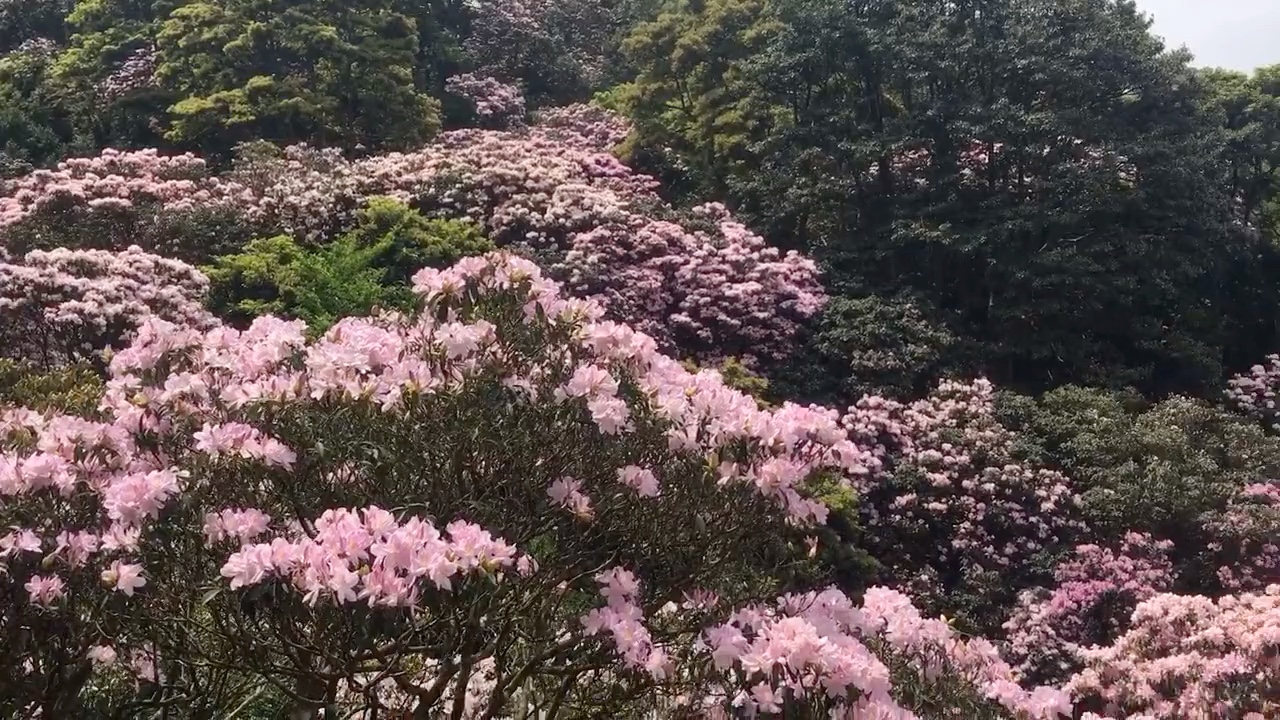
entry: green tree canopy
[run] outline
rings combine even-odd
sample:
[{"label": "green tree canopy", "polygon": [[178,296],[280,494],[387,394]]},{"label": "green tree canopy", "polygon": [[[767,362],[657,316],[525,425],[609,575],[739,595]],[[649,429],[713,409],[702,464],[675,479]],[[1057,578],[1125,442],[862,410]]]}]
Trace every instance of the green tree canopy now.
[{"label": "green tree canopy", "polygon": [[296,2],[236,0],[202,0],[183,4],[167,16],[156,38],[160,55],[156,79],[179,98],[171,108],[170,140],[191,144],[256,139],[314,142],[327,145],[386,147],[406,146],[427,139],[438,126],[438,104],[414,85],[414,61],[419,48],[416,22],[387,0],[362,0],[358,2]]},{"label": "green tree canopy", "polygon": [[1132,2],[1111,0],[985,0],[964,3],[893,0],[841,3],[812,0],[673,0],[655,21],[639,26],[625,46],[641,72],[626,92],[639,126],[639,147],[670,146],[702,190],[721,193],[778,242],[808,248],[827,262],[832,289],[847,296],[918,297],[935,310],[931,321],[962,340],[965,369],[1033,390],[1069,381],[1121,386],[1132,383],[1156,392],[1215,387],[1232,344],[1227,318],[1239,289],[1229,267],[1249,261],[1248,240],[1230,223],[1227,198],[1218,183],[1216,118],[1204,110],[1205,89],[1182,52],[1166,52]]}]

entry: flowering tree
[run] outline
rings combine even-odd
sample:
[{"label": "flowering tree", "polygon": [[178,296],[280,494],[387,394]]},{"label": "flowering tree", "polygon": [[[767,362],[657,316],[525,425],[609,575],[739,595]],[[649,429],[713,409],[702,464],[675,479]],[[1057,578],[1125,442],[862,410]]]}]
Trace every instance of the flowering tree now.
[{"label": "flowering tree", "polygon": [[1166,554],[1173,544],[1167,541],[1154,541],[1149,535],[1130,533],[1117,550],[1093,544],[1079,545],[1070,557],[1054,569],[1054,588],[1029,590],[1023,593],[1017,610],[1005,626],[1009,635],[1008,654],[1017,661],[1020,675],[1027,679],[1061,682],[1079,667],[1079,653],[1083,648],[1108,643],[1128,629],[1129,618],[1137,604],[1159,593],[1170,590],[1173,584],[1173,567]]},{"label": "flowering tree", "polygon": [[135,246],[118,253],[101,250],[32,250],[16,263],[0,263],[0,355],[35,361],[46,366],[69,361],[98,359],[98,352],[128,339],[133,331],[149,318],[157,317],[191,328],[209,327],[215,321],[202,304],[209,283],[203,274],[185,263],[148,254]]},{"label": "flowering tree", "polygon": [[1084,651],[1087,667],[1071,679],[1066,688],[1081,701],[1082,706],[1117,717],[1148,717],[1184,720],[1206,717],[1224,717],[1263,720],[1280,712],[1280,679],[1275,660],[1280,640],[1275,632],[1280,623],[1280,586],[1273,586],[1264,593],[1229,596],[1217,601],[1201,596],[1158,595],[1140,604],[1134,613],[1130,630],[1110,645]]},{"label": "flowering tree", "polygon": [[[38,172],[16,181],[0,200],[0,244],[19,250],[53,236],[66,246],[119,247],[141,235],[147,247],[179,258],[206,260],[254,237],[284,233],[307,245],[326,244],[355,224],[357,213],[375,196],[389,195],[431,216],[472,220],[483,227],[494,243],[535,257],[576,294],[601,301],[614,320],[625,321],[654,337],[664,349],[711,361],[734,355],[749,361],[781,358],[790,352],[794,335],[826,302],[815,263],[801,255],[773,248],[714,203],[682,214],[656,197],[654,179],[634,172],[609,154],[610,144],[625,136],[626,125],[599,109],[571,108],[543,114],[544,125],[517,132],[466,130],[452,132],[417,151],[349,160],[337,151],[295,146],[280,152],[253,152],[230,177],[208,177],[202,162],[190,156],[164,157],[153,153],[107,153],[97,158],[68,161],[56,172]],[[227,233],[212,232],[229,213],[236,217]]]},{"label": "flowering tree", "polygon": [[481,76],[471,73],[448,77],[445,87],[447,91],[461,97],[472,104],[476,117],[482,126],[499,128],[523,125],[526,112],[524,96],[519,86],[504,83],[490,76]]},{"label": "flowering tree", "polygon": [[1277,388],[1280,384],[1280,355],[1271,355],[1266,358],[1265,364],[1254,365],[1249,372],[1234,377],[1228,382],[1227,399],[1242,412],[1258,419],[1271,429],[1280,430],[1280,414],[1277,410],[1276,395]]},{"label": "flowering tree", "polygon": [[[656,352],[652,339],[599,318],[593,304],[562,299],[532,264],[502,255],[419,273],[415,283],[427,306],[420,315],[345,320],[309,344],[300,323],[261,318],[243,333],[222,327],[203,332],[152,319],[112,361],[101,422],[15,411],[6,414],[0,485],[4,600],[17,620],[6,625],[4,670],[20,690],[6,708],[42,707],[46,717],[75,712],[94,664],[131,663],[146,689],[135,702],[216,706],[252,678],[265,679],[304,711],[342,702],[381,707],[384,685],[435,713],[448,689],[457,704],[488,676],[487,707],[500,708],[519,697],[592,715],[653,700],[653,687],[679,688],[696,680],[698,618],[776,590],[770,575],[795,560],[788,545],[802,546],[798,527],[824,518],[826,508],[806,495],[805,479],[816,471],[857,474],[872,458],[845,437],[833,413],[794,406],[766,412],[707,372],[692,374]],[[850,680],[844,702],[884,694]],[[656,612],[669,602],[699,608],[667,618]]]},{"label": "flowering tree", "polygon": [[956,613],[980,628],[995,632],[1020,590],[1037,584],[1046,577],[1054,555],[1065,549],[1071,537],[1080,530],[1076,497],[1066,476],[1020,459],[1015,448],[1016,435],[1001,425],[995,415],[993,386],[983,379],[972,383],[945,382],[930,397],[907,405],[877,397],[863,398],[843,421],[851,436],[870,448],[884,461],[882,470],[860,480],[861,504],[869,545],[895,583],[905,588],[930,607]]}]

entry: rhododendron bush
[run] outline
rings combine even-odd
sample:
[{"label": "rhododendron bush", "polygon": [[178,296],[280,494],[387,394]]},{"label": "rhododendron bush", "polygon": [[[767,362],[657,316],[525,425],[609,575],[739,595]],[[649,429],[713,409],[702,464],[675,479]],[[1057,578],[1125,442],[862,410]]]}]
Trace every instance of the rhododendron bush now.
[{"label": "rhododendron bush", "polygon": [[237,209],[252,201],[245,188],[213,176],[204,161],[190,154],[162,155],[155,150],[123,151],[108,149],[96,157],[67,159],[51,170],[38,170],[0,185],[0,256],[25,254],[28,250],[58,247],[122,250],[133,244],[175,258],[200,262],[246,239]]},{"label": "rhododendron bush", "polygon": [[97,360],[99,350],[127,339],[140,323],[155,316],[191,328],[209,327],[215,321],[201,303],[209,283],[203,274],[183,262],[148,254],[135,246],[118,253],[101,250],[33,250],[14,263],[0,263],[0,355],[35,361],[47,365],[78,360]]},{"label": "rhododendron bush", "polygon": [[[0,200],[0,245],[16,252],[52,241],[65,246],[122,247],[132,243],[176,257],[201,260],[229,251],[252,237],[285,233],[306,244],[326,244],[354,225],[357,213],[373,197],[388,195],[430,215],[475,220],[496,243],[535,257],[576,294],[600,300],[611,316],[653,336],[664,348],[703,358],[775,359],[790,353],[792,335],[826,302],[815,265],[804,256],[772,247],[714,203],[682,214],[657,198],[654,179],[633,172],[608,152],[626,133],[626,125],[602,110],[574,107],[543,112],[539,126],[519,131],[458,130],[417,151],[349,160],[336,151],[296,146],[274,153],[257,146],[230,176],[210,176],[201,161],[190,156],[162,157],[151,151],[128,153],[109,151],[96,158],[69,160],[53,171],[39,171],[10,183]],[[237,226],[219,234],[230,214],[237,218]]]},{"label": "rhododendron bush", "polygon": [[1280,714],[1280,674],[1276,653],[1280,645],[1280,586],[1272,586],[1266,592],[1225,597],[1217,601],[1202,596],[1158,595],[1140,604],[1132,616],[1132,627],[1113,644],[1084,651],[1088,666],[1069,681],[1067,688],[1081,699],[1083,705],[1116,717],[1195,718],[1241,718],[1245,720],[1264,720]]},{"label": "rhododendron bush", "polygon": [[1052,590],[1040,588],[1023,592],[1016,612],[1004,627],[1009,633],[1009,655],[1019,661],[1019,670],[1024,678],[1060,682],[1079,666],[1082,649],[1113,640],[1125,629],[1137,604],[1173,586],[1173,568],[1166,554],[1173,544],[1167,541],[1154,541],[1148,534],[1130,533],[1117,549],[1091,544],[1081,545],[1054,570],[1054,586]]},{"label": "rhododendron bush", "polygon": [[[529,262],[495,254],[415,276],[423,312],[342,320],[316,341],[306,341],[301,322],[262,317],[243,332],[224,327],[203,331],[153,318],[143,324],[134,343],[113,355],[99,420],[13,409],[4,412],[0,513],[5,672],[18,692],[0,695],[10,713],[42,708],[46,718],[77,713],[86,685],[116,674],[136,678],[135,702],[153,706],[222,707],[264,679],[303,712],[334,705],[370,709],[402,702],[428,713],[475,704],[474,713],[518,703],[572,708],[575,715],[600,718],[672,702],[777,713],[785,707],[894,709],[891,671],[871,648],[898,648],[895,663],[924,663],[923,639],[836,594],[821,596],[822,609],[806,615],[798,598],[782,602],[783,617],[760,609],[728,614],[774,596],[780,569],[805,563],[804,530],[828,512],[806,487],[815,472],[857,477],[876,467],[875,457],[848,439],[833,412],[790,405],[768,412],[706,371],[694,374],[658,352],[650,337],[605,320],[593,303],[566,299]],[[1044,718],[1063,698],[1015,690],[996,656],[978,649],[973,702],[986,707],[1037,707]]]},{"label": "rhododendron bush", "polygon": [[869,548],[884,565],[891,578],[933,608],[959,616],[974,627],[988,631],[998,629],[1019,590],[1046,581],[1053,557],[1065,550],[1072,536],[1082,530],[1075,493],[1067,477],[1019,457],[1015,434],[1001,425],[995,417],[993,385],[981,380],[970,383],[946,382],[927,398],[907,405],[877,397],[863,398],[842,421],[852,436],[885,461],[877,471],[857,479]]}]

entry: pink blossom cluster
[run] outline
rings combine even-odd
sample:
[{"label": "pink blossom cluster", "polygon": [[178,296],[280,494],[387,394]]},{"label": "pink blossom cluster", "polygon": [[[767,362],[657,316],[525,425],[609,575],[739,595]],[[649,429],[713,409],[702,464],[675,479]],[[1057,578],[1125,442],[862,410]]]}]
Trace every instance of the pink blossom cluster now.
[{"label": "pink blossom cluster", "polygon": [[208,328],[216,322],[202,304],[209,283],[203,274],[185,263],[149,254],[134,246],[119,253],[101,250],[33,250],[14,263],[0,263],[0,331],[5,347],[0,354],[16,353],[25,358],[51,362],[78,357],[88,357],[105,347],[123,342],[145,319],[156,317],[193,328]]},{"label": "pink blossom cluster", "polygon": [[1005,626],[1008,636],[1006,654],[1015,661],[1020,677],[1062,682],[1077,668],[1080,649],[1114,640],[1127,628],[1130,615],[1139,603],[1172,588],[1174,580],[1173,567],[1166,553],[1173,547],[1170,541],[1157,541],[1145,534],[1129,533],[1117,549],[1091,544],[1077,546],[1073,554],[1054,569],[1054,588],[1024,591],[1017,609]]},{"label": "pink blossom cluster", "polygon": [[[182,490],[181,472],[137,451],[133,436],[121,426],[64,416],[47,417],[20,410],[8,410],[0,418],[0,494],[9,510],[21,510],[28,502],[44,509],[47,517],[8,516],[9,522],[38,521],[41,525],[12,524],[8,533],[0,537],[0,574],[17,577],[30,572],[22,584],[31,602],[47,608],[59,602],[76,577],[93,577],[107,588],[130,597],[148,583],[140,563],[128,561],[138,552],[141,526],[158,518],[163,507]],[[83,521],[86,504],[97,509],[95,520],[76,526],[76,517]],[[15,437],[26,451],[11,449]],[[59,527],[54,518],[73,523]]]},{"label": "pink blossom cluster", "polygon": [[0,184],[0,251],[4,248],[4,230],[38,212],[63,212],[73,209],[105,213],[132,212],[144,206],[178,212],[207,207],[231,207],[252,201],[243,187],[211,176],[204,161],[191,154],[166,156],[153,149],[130,151],[106,149],[99,156],[67,159],[51,170],[39,169],[27,175]]},{"label": "pink blossom cluster", "polygon": [[109,75],[100,82],[97,89],[100,99],[110,102],[153,85],[155,81],[154,75],[157,62],[156,49],[152,46],[145,46],[134,51]]},{"label": "pink blossom cluster", "polygon": [[979,607],[995,610],[1010,603],[999,599],[1035,582],[1027,575],[1036,555],[1062,546],[1082,527],[1076,518],[1078,499],[1069,480],[1061,473],[1018,460],[1015,448],[1016,434],[1001,425],[995,414],[993,385],[984,379],[969,383],[946,381],[929,397],[906,405],[880,398],[863,399],[842,421],[851,438],[883,459],[883,472],[862,479],[860,508],[874,547],[897,584],[942,607],[961,596],[973,597]]},{"label": "pink blossom cluster", "polygon": [[558,141],[607,154],[624,142],[634,129],[631,123],[627,118],[595,105],[578,103],[570,105],[539,110],[535,117],[536,125],[547,135]]},{"label": "pink blossom cluster", "polygon": [[476,113],[484,124],[497,123],[497,127],[510,127],[523,125],[526,112],[524,94],[518,86],[506,83],[490,76],[481,76],[473,72],[449,77],[446,81],[446,91],[459,96],[473,104]]},{"label": "pink blossom cluster", "polygon": [[215,425],[207,423],[193,435],[195,441],[194,449],[215,458],[225,455],[237,456],[262,462],[268,465],[289,469],[297,458],[293,451],[277,440],[265,435],[257,429],[244,423],[233,422]]},{"label": "pink blossom cluster", "polygon": [[1280,664],[1275,660],[1280,654],[1280,586],[1270,586],[1265,592],[1224,597],[1216,601],[1202,596],[1159,594],[1140,604],[1134,611],[1130,628],[1111,645],[1082,650],[1086,666],[1065,685],[1082,708],[1117,718],[1146,716],[1174,720],[1227,717],[1259,720],[1280,714]]},{"label": "pink blossom cluster", "polygon": [[775,608],[761,607],[737,610],[725,624],[707,629],[704,638],[714,666],[725,675],[725,686],[739,688],[730,703],[751,713],[778,714],[789,700],[822,699],[835,709],[831,717],[844,717],[839,708],[845,708],[850,718],[871,717],[916,718],[898,705],[892,692],[897,684],[914,686],[917,692],[959,680],[977,703],[991,702],[1022,718],[1048,720],[1072,715],[1070,697],[1048,686],[1027,690],[1017,684],[1013,670],[1001,660],[994,646],[982,639],[963,639],[943,620],[925,619],[906,596],[884,587],[869,588],[860,607],[835,589],[781,597]]},{"label": "pink blossom cluster", "polygon": [[1218,565],[1216,575],[1223,589],[1229,592],[1258,591],[1270,585],[1280,583],[1280,540],[1277,535],[1280,530],[1280,485],[1270,482],[1250,484],[1241,489],[1221,513],[1215,513],[1205,522],[1210,538],[1207,548]]},{"label": "pink blossom cluster", "polygon": [[692,210],[719,228],[715,234],[691,231],[679,224],[661,220],[642,220],[619,224],[608,224],[575,235],[561,267],[574,292],[601,299],[615,316],[627,319],[640,330],[665,339],[701,358],[712,359],[731,355],[748,360],[785,357],[792,337],[805,319],[815,315],[827,300],[817,281],[818,270],[811,260],[767,246],[762,238],[732,219],[723,205],[711,204]]},{"label": "pink blossom cluster", "polygon": [[723,206],[711,203],[683,216],[655,196],[656,180],[634,172],[609,153],[610,144],[625,133],[625,126],[603,110],[576,106],[543,113],[545,125],[511,132],[472,130],[454,131],[418,151],[347,160],[339,152],[298,146],[286,149],[282,157],[257,157],[226,178],[207,177],[202,162],[190,156],[163,157],[152,151],[129,153],[106,151],[100,157],[67,160],[54,171],[37,171],[0,190],[0,247],[5,230],[39,211],[72,208],[131,214],[142,205],[172,216],[196,209],[234,210],[259,234],[286,232],[312,244],[326,241],[351,224],[354,214],[370,197],[389,195],[431,214],[474,219],[501,245],[536,254],[573,293],[599,300],[614,318],[627,321],[658,340],[663,347],[712,361],[723,356],[772,359],[788,355],[796,331],[819,311],[826,301],[815,262],[793,251],[780,252],[734,219]]},{"label": "pink blossom cluster", "polygon": [[341,604],[367,600],[369,605],[396,607],[417,605],[426,585],[448,592],[466,573],[493,572],[514,566],[516,551],[511,545],[473,524],[458,520],[451,522],[443,535],[432,523],[416,517],[400,522],[389,512],[373,506],[359,510],[329,509],[315,521],[315,534],[292,540],[277,538],[268,543],[243,546],[229,557],[220,571],[233,589],[256,585],[273,578],[288,578],[309,603],[315,605],[322,597]]},{"label": "pink blossom cluster", "polygon": [[591,610],[581,618],[582,627],[589,636],[605,632],[609,633],[618,652],[627,666],[647,672],[659,681],[667,677],[672,673],[671,661],[664,649],[654,645],[651,635],[645,626],[643,612],[636,603],[640,592],[639,582],[633,573],[623,568],[614,567],[597,575],[595,579],[601,586],[600,592],[607,602],[605,607]]},{"label": "pink blossom cluster", "polygon": [[1226,394],[1229,401],[1242,412],[1258,419],[1272,429],[1280,430],[1280,414],[1277,410],[1276,392],[1280,385],[1280,354],[1267,356],[1265,364],[1254,365],[1247,373],[1236,376],[1229,380]]}]

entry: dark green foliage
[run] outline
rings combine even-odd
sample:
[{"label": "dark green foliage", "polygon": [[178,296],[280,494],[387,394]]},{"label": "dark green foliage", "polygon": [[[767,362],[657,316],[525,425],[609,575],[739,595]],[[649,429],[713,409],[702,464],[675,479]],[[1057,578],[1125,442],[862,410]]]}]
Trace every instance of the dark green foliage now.
[{"label": "dark green foliage", "polygon": [[411,276],[423,267],[446,267],[463,257],[492,250],[492,244],[466,221],[428,219],[399,202],[388,198],[375,198],[357,216],[357,227],[332,243],[318,248],[305,248],[287,236],[258,239],[247,244],[239,253],[221,256],[206,271],[211,281],[210,306],[214,312],[240,325],[260,315],[274,314],[303,319],[313,332],[322,332],[342,317],[365,314],[375,308],[408,310],[414,301],[408,287]]},{"label": "dark green foliage", "polygon": [[933,313],[924,313],[917,303],[871,296],[863,298],[835,297],[824,309],[809,337],[789,366],[779,371],[775,386],[787,397],[796,396],[836,405],[848,405],[864,394],[879,394],[898,397],[913,397],[926,392],[933,378],[945,373],[943,363],[953,350],[957,339],[930,318]]},{"label": "dark green foliage", "polygon": [[888,0],[854,4],[804,0],[672,1],[657,21],[639,26],[626,45],[641,74],[627,92],[641,132],[639,148],[672,147],[697,187],[728,199],[777,242],[805,247],[827,263],[831,288],[847,297],[919,298],[938,311],[932,321],[958,340],[940,363],[1017,387],[1041,389],[1069,381],[1114,386],[1136,384],[1148,392],[1209,391],[1221,381],[1223,360],[1257,339],[1235,325],[1248,291],[1239,270],[1258,252],[1255,241],[1230,222],[1228,198],[1218,182],[1216,117],[1202,108],[1207,92],[1183,54],[1166,52],[1131,3],[991,0],[974,4]]},{"label": "dark green foliage", "polygon": [[404,147],[427,139],[438,127],[438,104],[414,86],[414,68],[418,39],[414,18],[396,11],[393,3],[377,0],[348,3],[251,2],[246,0],[204,0],[181,5],[164,19],[156,36],[160,62],[156,74],[160,86],[171,91],[177,100],[169,110],[172,124],[167,136],[174,141],[226,150],[229,140],[261,139],[316,142],[322,145]]},{"label": "dark green foliage", "polygon": [[44,84],[52,58],[51,48],[34,46],[0,56],[0,178],[21,174],[29,170],[32,165],[42,165],[61,155],[70,130],[67,117],[54,105]]},{"label": "dark green foliage", "polygon": [[342,317],[365,314],[376,306],[386,306],[386,300],[398,300],[381,283],[384,271],[373,266],[374,251],[358,247],[350,240],[342,239],[320,250],[306,250],[285,235],[251,241],[240,253],[221,257],[206,271],[211,281],[210,308],[234,323],[244,323],[259,315],[274,314],[303,319],[314,332],[321,332]]},{"label": "dark green foliage", "polygon": [[1077,387],[1063,387],[1036,399],[1013,395],[1002,397],[1001,406],[1004,422],[1019,431],[1029,450],[1070,475],[1081,493],[1088,522],[1095,536],[1115,538],[1129,531],[1144,532],[1175,542],[1175,559],[1184,589],[1200,592],[1217,590],[1210,542],[1221,539],[1222,532],[1211,529],[1246,484],[1268,482],[1280,474],[1280,439],[1269,435],[1253,422],[1205,402],[1179,396],[1151,405],[1134,396]]}]

